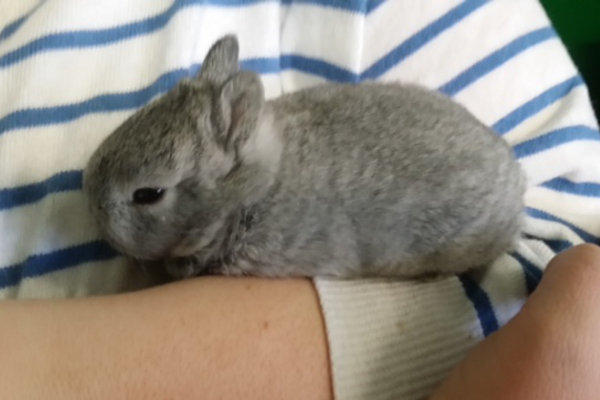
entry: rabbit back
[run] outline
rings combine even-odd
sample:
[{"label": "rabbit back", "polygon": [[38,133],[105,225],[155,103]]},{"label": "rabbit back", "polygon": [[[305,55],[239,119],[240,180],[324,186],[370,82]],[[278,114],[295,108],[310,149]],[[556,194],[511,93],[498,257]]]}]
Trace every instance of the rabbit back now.
[{"label": "rabbit back", "polygon": [[490,263],[513,244],[520,232],[525,184],[523,174],[508,145],[461,106],[442,95],[411,85],[366,83],[359,85],[325,85],[286,95],[267,104],[267,109],[278,123],[275,129],[282,137],[283,146],[279,168],[274,184],[266,197],[253,207],[254,223],[240,246],[236,263],[223,267],[225,272],[277,276],[303,275],[412,277],[437,272],[459,272]]}]

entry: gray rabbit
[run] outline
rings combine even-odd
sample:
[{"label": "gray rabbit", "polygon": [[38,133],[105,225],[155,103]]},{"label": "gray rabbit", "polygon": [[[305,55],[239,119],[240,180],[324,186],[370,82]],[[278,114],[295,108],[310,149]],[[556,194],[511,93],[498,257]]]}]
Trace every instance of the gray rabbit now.
[{"label": "gray rabbit", "polygon": [[407,278],[438,273],[457,273],[488,264],[509,248],[520,234],[525,180],[509,146],[461,106],[442,95],[416,86],[390,83],[326,84],[265,101],[260,79],[254,72],[239,70],[237,39],[229,34],[213,44],[197,77],[180,82],[174,89],[135,113],[104,141],[91,158],[84,174],[84,188],[102,233],[115,248],[132,257],[161,265],[175,279],[204,274],[251,275],[274,277],[307,276],[359,277],[378,276]]}]

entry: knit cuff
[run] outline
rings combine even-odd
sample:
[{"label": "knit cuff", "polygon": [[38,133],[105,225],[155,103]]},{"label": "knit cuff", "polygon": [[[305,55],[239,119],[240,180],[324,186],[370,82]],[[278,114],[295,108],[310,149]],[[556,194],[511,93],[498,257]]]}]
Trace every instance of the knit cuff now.
[{"label": "knit cuff", "polygon": [[371,280],[343,281],[319,278],[315,280],[326,324],[335,397],[338,400],[422,399],[427,397],[448,373],[451,368],[482,338],[481,326],[459,280],[453,277],[434,281],[405,281]]}]

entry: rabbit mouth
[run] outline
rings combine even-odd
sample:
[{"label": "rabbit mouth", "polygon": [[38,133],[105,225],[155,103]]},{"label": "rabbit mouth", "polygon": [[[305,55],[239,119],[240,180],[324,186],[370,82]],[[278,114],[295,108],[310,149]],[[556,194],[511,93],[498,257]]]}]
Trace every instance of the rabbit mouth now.
[{"label": "rabbit mouth", "polygon": [[193,229],[183,235],[180,241],[170,249],[169,254],[172,258],[187,257],[201,253],[212,253],[211,249],[214,247],[215,238],[225,225],[222,221],[216,221],[202,229]]},{"label": "rabbit mouth", "polygon": [[235,249],[244,239],[246,235],[251,229],[255,221],[255,210],[251,208],[242,208],[231,213],[223,215],[207,226],[202,228],[193,228],[184,234],[176,245],[172,247],[168,253],[172,258],[190,257],[192,256],[206,261],[216,259],[222,259],[231,256],[235,253]]}]

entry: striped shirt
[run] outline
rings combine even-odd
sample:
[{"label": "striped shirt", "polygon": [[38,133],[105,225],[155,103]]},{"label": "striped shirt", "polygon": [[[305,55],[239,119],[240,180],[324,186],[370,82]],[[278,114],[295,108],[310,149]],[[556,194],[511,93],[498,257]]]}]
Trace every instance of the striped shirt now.
[{"label": "striped shirt", "polygon": [[341,399],[421,399],[475,343],[499,328],[515,314],[540,280],[544,266],[556,253],[581,242],[600,242],[600,135],[583,80],[537,0],[470,0],[422,1],[400,0],[107,0],[100,2],[45,0],[0,1],[0,297],[9,298],[81,296],[117,292],[142,284],[136,271],[98,236],[81,191],[82,168],[101,140],[136,110],[180,81],[196,73],[210,45],[224,33],[236,33],[240,41],[242,66],[260,73],[268,99],[325,81],[354,82],[370,80],[415,82],[440,91],[460,102],[511,144],[528,177],[525,235],[514,252],[504,255],[485,271],[429,282],[362,280],[349,282],[315,279],[326,320],[336,398]]}]

